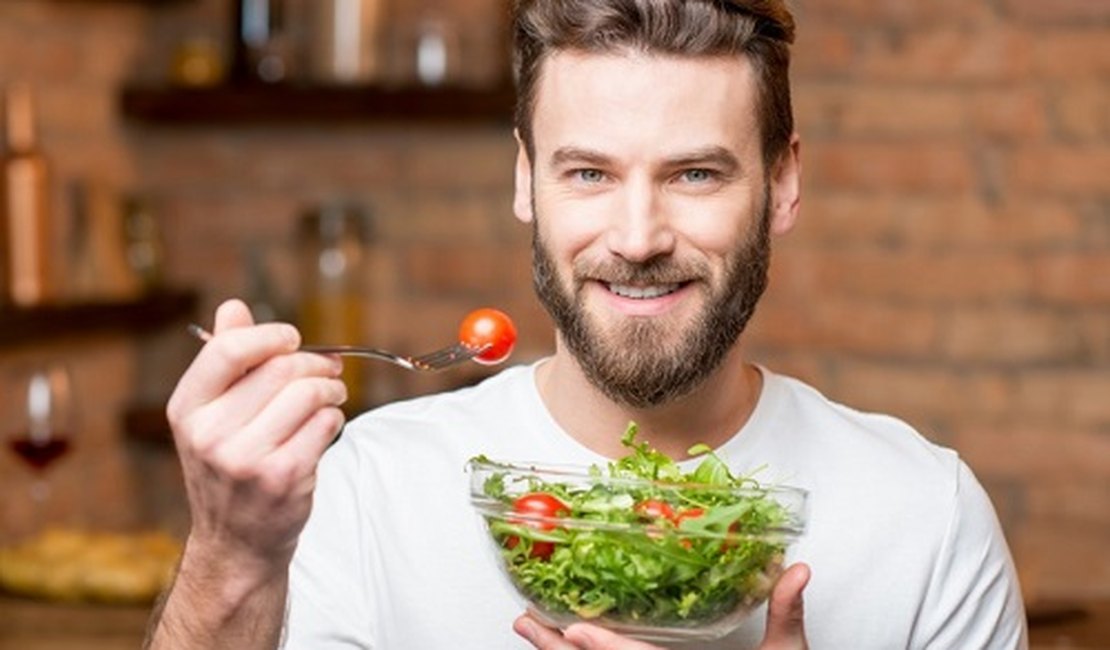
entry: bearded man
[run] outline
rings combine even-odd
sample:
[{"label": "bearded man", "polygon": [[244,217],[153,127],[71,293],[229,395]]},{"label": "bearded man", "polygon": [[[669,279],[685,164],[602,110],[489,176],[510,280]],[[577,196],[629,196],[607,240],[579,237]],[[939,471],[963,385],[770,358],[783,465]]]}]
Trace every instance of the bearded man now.
[{"label": "bearded man", "polygon": [[533,229],[534,287],[557,327],[555,353],[535,363],[506,369],[475,387],[384,406],[352,421],[337,444],[327,448],[342,425],[339,360],[297,351],[299,336],[288,325],[255,325],[242,302],[230,301],[217,310],[214,334],[180,382],[168,408],[185,471],[193,522],[177,581],[154,628],[150,645],[157,648],[442,648],[639,649],[652,647],[585,622],[553,630],[527,614],[487,555],[487,534],[469,506],[465,461],[475,455],[589,465],[623,455],[620,434],[634,420],[652,447],[677,458],[695,443],[706,444],[739,475],[765,465],[775,478],[810,491],[809,524],[767,606],[735,632],[702,648],[837,648],[1022,648],[1028,644],[1015,571],[990,502],[971,472],[953,451],[933,445],[901,421],[836,405],[814,389],[744,358],[740,336],[765,288],[771,239],[791,231],[800,206],[800,139],[792,127],[788,67],[795,23],[780,0],[520,0],[514,23],[518,91],[514,215]]}]

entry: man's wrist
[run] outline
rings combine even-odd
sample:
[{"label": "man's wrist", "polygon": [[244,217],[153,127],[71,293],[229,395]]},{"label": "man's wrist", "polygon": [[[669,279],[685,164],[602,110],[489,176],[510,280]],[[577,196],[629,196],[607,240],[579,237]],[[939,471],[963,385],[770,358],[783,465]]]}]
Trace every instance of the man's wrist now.
[{"label": "man's wrist", "polygon": [[187,544],[171,589],[152,618],[150,632],[145,647],[152,650],[164,648],[182,649],[247,648],[273,648],[277,646],[283,624],[288,583],[289,558],[265,559],[209,549],[191,539]]}]

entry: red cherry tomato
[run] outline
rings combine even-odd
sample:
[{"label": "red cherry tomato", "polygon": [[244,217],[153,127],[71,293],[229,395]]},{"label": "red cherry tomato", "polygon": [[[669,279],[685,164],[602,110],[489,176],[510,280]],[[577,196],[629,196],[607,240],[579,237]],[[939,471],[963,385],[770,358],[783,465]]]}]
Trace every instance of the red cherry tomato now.
[{"label": "red cherry tomato", "polygon": [[[704,509],[697,507],[696,507],[683,510],[676,513],[673,518],[676,527],[680,526],[683,520],[688,519],[695,519],[701,517],[704,513]],[[692,544],[691,540],[683,538],[678,541],[686,549],[692,548]]]},{"label": "red cherry tomato", "polygon": [[695,519],[702,516],[705,511],[701,508],[696,507],[683,510],[674,515],[673,520],[676,525],[680,525],[683,520],[688,519]]},{"label": "red cherry tomato", "polygon": [[472,347],[487,348],[473,359],[479,363],[491,365],[504,361],[510,354],[516,342],[517,334],[515,326],[509,317],[501,311],[491,308],[481,308],[468,314],[461,323],[458,336],[460,342]]},{"label": "red cherry tomato", "polygon": [[[537,492],[526,494],[516,499],[513,504],[513,511],[521,514],[549,518],[564,516],[570,513],[569,507],[556,497],[547,493]],[[548,559],[554,551],[555,543],[546,541],[534,541],[530,554],[533,558]],[[526,525],[544,531],[555,529],[555,524],[547,521],[511,520],[515,523]],[[519,543],[519,539],[515,536],[511,536],[505,542],[506,546],[511,549]]]},{"label": "red cherry tomato", "polygon": [[634,511],[642,517],[654,520],[664,519],[670,521],[675,521],[675,513],[672,507],[664,501],[653,499],[648,499],[638,503],[633,507]]}]

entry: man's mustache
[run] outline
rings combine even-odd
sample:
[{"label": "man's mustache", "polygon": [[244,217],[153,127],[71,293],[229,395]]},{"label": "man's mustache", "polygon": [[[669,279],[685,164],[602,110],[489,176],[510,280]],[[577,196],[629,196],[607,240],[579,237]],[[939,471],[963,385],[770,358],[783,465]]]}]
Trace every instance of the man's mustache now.
[{"label": "man's mustache", "polygon": [[582,262],[575,265],[574,276],[576,284],[580,286],[587,281],[598,281],[615,284],[642,286],[669,284],[679,284],[704,279],[709,273],[705,265],[686,262],[681,263],[669,258],[658,257],[641,263],[618,260],[611,260],[599,262]]}]

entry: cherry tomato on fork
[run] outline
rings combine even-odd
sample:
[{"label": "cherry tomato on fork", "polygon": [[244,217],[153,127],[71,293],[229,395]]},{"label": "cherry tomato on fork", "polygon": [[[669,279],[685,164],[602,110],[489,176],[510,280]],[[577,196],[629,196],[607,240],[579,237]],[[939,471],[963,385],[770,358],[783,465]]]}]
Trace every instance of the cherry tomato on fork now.
[{"label": "cherry tomato on fork", "polygon": [[474,358],[476,362],[488,365],[500,363],[508,357],[514,347],[517,336],[515,325],[505,313],[493,308],[482,308],[469,313],[461,323],[458,336],[460,342],[469,346],[478,348],[488,346],[483,352]]}]

